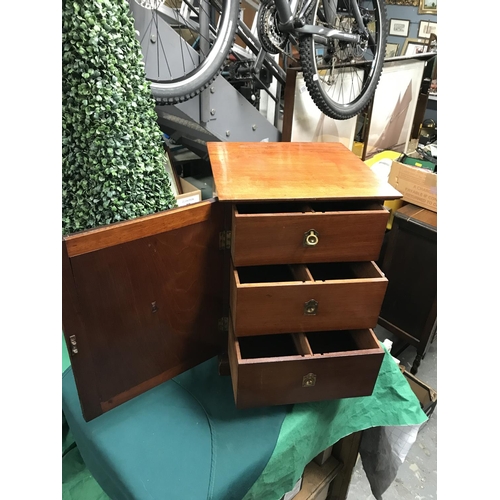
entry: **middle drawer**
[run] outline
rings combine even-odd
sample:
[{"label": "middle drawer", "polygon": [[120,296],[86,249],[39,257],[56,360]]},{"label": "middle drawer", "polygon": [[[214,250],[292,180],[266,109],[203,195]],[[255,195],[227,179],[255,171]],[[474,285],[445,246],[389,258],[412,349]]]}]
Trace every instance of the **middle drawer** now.
[{"label": "middle drawer", "polygon": [[324,263],[288,265],[254,266],[235,268],[231,262],[230,294],[230,312],[236,337],[298,332],[359,329],[375,327],[388,282],[384,275],[374,262],[341,263]]}]

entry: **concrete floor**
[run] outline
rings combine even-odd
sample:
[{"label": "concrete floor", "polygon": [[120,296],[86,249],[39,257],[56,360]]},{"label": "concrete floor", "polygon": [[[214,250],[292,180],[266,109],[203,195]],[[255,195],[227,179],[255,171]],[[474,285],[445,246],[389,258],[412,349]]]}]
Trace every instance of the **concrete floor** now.
[{"label": "concrete floor", "polygon": [[[396,479],[383,495],[383,500],[428,500],[437,498],[437,414],[438,404],[429,420],[421,426],[416,440],[409,452],[404,463],[400,467]],[[354,469],[348,494],[347,500],[374,500],[371,490],[360,460],[358,455],[358,460]],[[437,336],[436,336],[418,370],[416,377],[437,391]],[[416,352],[413,347],[409,347],[397,357],[409,372],[412,365]],[[396,337],[382,327],[377,326],[374,331],[381,342],[387,338],[396,342]]]}]

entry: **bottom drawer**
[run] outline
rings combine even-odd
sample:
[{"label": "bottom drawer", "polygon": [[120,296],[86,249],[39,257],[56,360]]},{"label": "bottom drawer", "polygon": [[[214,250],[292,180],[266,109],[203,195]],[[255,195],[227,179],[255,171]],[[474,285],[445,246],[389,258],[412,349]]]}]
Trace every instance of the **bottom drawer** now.
[{"label": "bottom drawer", "polygon": [[236,338],[230,324],[228,351],[234,396],[237,408],[242,408],[299,403],[371,395],[380,369],[384,353],[372,329],[300,333],[245,337]]}]

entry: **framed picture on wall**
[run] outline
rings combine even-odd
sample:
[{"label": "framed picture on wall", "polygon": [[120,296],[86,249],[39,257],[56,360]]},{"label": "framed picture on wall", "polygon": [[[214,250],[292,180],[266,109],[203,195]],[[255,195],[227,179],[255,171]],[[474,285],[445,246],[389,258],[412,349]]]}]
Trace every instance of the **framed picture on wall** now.
[{"label": "framed picture on wall", "polygon": [[422,38],[429,39],[432,33],[433,34],[437,36],[437,24],[436,22],[424,21],[420,21],[419,25],[418,34],[418,38]]},{"label": "framed picture on wall", "polygon": [[428,42],[417,39],[407,39],[404,44],[401,55],[410,56],[425,53],[428,51]]},{"label": "framed picture on wall", "polygon": [[386,59],[398,56],[399,45],[400,44],[394,43],[386,43],[385,59]]},{"label": "framed picture on wall", "polygon": [[410,20],[400,19],[391,19],[389,27],[389,35],[394,36],[407,37],[409,33]]},{"label": "framed picture on wall", "polygon": [[411,6],[416,7],[420,4],[419,3],[420,0],[385,0],[385,4],[388,5],[394,5]]},{"label": "framed picture on wall", "polygon": [[437,0],[420,0],[418,11],[419,14],[432,14],[437,15]]}]

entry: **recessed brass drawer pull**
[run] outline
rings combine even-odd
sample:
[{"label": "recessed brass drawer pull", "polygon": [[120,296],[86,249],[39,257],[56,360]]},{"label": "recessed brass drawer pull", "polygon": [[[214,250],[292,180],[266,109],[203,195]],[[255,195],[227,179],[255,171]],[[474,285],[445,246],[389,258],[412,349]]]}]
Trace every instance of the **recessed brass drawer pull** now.
[{"label": "recessed brass drawer pull", "polygon": [[311,387],[315,386],[316,380],[316,375],[313,373],[309,373],[303,377],[302,383],[302,387]]},{"label": "recessed brass drawer pull", "polygon": [[318,303],[316,300],[312,299],[304,303],[304,315],[317,315]]},{"label": "recessed brass drawer pull", "polygon": [[314,246],[318,244],[319,240],[319,235],[317,231],[313,229],[309,229],[311,230],[305,232],[304,235],[304,240],[303,245],[306,247]]}]

